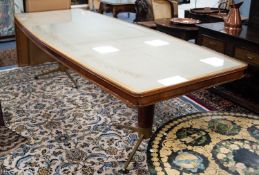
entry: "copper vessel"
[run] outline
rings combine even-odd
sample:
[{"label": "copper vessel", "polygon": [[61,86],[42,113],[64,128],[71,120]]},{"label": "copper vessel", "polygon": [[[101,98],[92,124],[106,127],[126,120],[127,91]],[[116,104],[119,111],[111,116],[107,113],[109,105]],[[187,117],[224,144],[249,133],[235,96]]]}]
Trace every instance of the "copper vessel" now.
[{"label": "copper vessel", "polygon": [[228,30],[241,30],[242,24],[240,13],[240,10],[239,9],[243,3],[244,2],[239,2],[241,3],[234,4],[230,4],[229,12],[227,16],[228,17],[223,17],[224,21],[225,28]]},{"label": "copper vessel", "polygon": [[242,28],[225,28],[225,32],[230,35],[235,36],[239,36],[241,32]]}]

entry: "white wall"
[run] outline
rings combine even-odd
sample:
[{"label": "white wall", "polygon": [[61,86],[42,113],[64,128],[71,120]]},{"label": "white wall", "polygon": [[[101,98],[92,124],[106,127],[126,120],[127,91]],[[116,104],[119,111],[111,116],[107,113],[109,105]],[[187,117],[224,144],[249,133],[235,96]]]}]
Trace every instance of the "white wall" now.
[{"label": "white wall", "polygon": [[240,9],[241,15],[244,16],[248,17],[249,16],[250,8],[251,0],[244,0],[244,2]]}]

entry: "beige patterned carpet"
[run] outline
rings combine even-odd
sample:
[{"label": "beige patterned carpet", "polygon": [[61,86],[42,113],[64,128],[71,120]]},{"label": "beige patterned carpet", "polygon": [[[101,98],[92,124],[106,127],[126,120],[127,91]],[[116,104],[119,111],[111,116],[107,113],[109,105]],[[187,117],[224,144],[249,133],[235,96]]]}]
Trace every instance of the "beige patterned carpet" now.
[{"label": "beige patterned carpet", "polygon": [[[58,65],[52,64],[45,64],[35,67],[27,67],[9,71],[0,72],[0,99],[2,103],[5,119],[7,126],[18,133],[30,139],[29,144],[23,146],[19,149],[3,157],[0,157],[0,174],[9,175],[23,174],[26,175],[59,175],[70,174],[68,175],[118,174],[131,150],[137,138],[137,134],[126,130],[120,130],[114,127],[114,124],[119,124],[132,125],[136,124],[136,109],[129,108],[119,100],[106,93],[96,86],[73,72],[71,72],[72,76],[77,80],[80,87],[79,89],[72,88],[72,84],[68,78],[64,73],[56,73],[36,80],[32,77],[41,72],[53,69]],[[155,112],[155,128],[157,128],[167,121],[175,117],[187,114],[206,110],[184,96],[176,98],[157,104]],[[148,172],[146,161],[146,154],[147,140],[141,144],[133,161],[130,165],[130,174],[146,175]]]},{"label": "beige patterned carpet", "polygon": [[16,60],[16,49],[8,49],[0,51],[0,67],[6,66],[15,65],[17,61]]}]

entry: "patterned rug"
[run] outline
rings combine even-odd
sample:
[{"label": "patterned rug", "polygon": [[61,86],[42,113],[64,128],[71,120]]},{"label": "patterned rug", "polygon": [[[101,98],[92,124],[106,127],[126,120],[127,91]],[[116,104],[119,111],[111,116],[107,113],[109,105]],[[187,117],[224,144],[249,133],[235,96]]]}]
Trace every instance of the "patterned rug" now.
[{"label": "patterned rug", "polygon": [[0,52],[0,67],[6,66],[15,65],[17,61],[16,60],[16,49],[14,48],[12,49],[8,49],[1,51]]},{"label": "patterned rug", "polygon": [[[17,174],[36,175],[45,175],[82,174],[86,175],[99,174],[120,174],[119,171],[123,166],[137,139],[137,134],[127,130],[120,130],[114,127],[114,124],[135,125],[137,120],[137,111],[127,106],[119,100],[108,94],[103,91],[98,87],[71,71],[73,78],[78,81],[79,89],[72,88],[73,84],[64,73],[55,73],[37,80],[33,78],[36,74],[56,68],[57,64],[46,64],[35,67],[27,67],[5,72],[0,72],[0,98],[3,107],[5,119],[7,126],[16,132],[30,139],[29,144],[23,146],[19,149],[4,157],[0,157],[0,174],[5,174],[12,175]],[[192,113],[208,111],[207,109],[201,106],[184,96],[178,98],[174,98],[157,104],[155,111],[155,129],[175,117]],[[146,159],[146,151],[148,140],[141,144],[129,168],[131,174],[144,175],[148,174]]]},{"label": "patterned rug", "polygon": [[239,106],[232,102],[227,100],[222,97],[210,92],[209,90],[200,90],[198,91],[197,91],[187,95],[188,97],[192,99],[196,102],[203,105],[204,106],[209,109],[215,111],[221,111],[236,112],[247,113],[251,113],[250,111]]},{"label": "patterned rug", "polygon": [[208,175],[221,175],[225,174],[238,175],[259,175],[259,117],[257,116],[235,113],[229,113],[207,112],[188,115],[180,118],[171,120],[160,128],[157,131],[150,140],[147,151],[147,156],[150,173],[152,175],[168,175],[166,174],[179,175],[201,174]]},{"label": "patterned rug", "polygon": [[27,142],[27,138],[21,136],[15,132],[14,132],[8,128],[4,126],[0,126],[0,157],[9,154],[11,152],[12,152]]}]

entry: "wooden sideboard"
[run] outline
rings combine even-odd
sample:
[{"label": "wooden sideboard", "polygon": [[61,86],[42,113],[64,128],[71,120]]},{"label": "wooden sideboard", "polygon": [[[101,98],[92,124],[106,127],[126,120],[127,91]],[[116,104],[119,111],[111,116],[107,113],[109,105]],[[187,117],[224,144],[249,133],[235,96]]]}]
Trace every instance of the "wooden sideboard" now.
[{"label": "wooden sideboard", "polygon": [[223,86],[216,87],[212,90],[233,101],[246,108],[254,112],[259,113],[259,32],[258,34],[259,28],[252,26],[243,25],[241,31],[231,33],[224,30],[224,22],[215,23],[199,24],[199,31],[197,44],[207,47],[216,51],[227,55],[243,61],[249,64],[246,76],[240,80],[227,84]]},{"label": "wooden sideboard", "polygon": [[257,0],[251,0],[250,14],[249,17],[249,25],[254,26],[259,26],[259,1]]},{"label": "wooden sideboard", "polygon": [[200,20],[203,23],[207,23],[222,22],[223,20],[223,18],[219,15],[217,14],[219,13],[207,14],[199,14],[193,13],[189,10],[185,10],[185,15],[184,13],[185,18],[192,18]]}]

